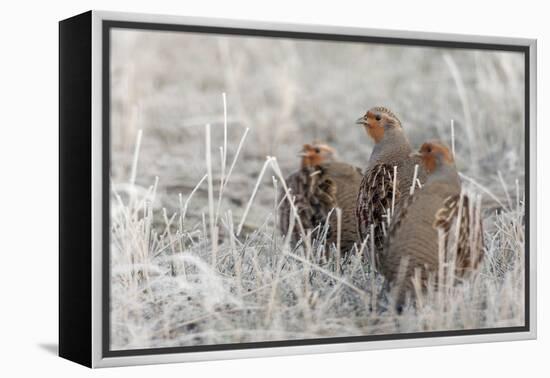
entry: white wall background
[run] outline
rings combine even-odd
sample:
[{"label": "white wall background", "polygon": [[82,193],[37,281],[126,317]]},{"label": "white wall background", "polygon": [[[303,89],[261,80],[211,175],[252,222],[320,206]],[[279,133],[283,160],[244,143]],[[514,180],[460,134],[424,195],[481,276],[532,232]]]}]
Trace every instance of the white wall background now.
[{"label": "white wall background", "polygon": [[51,2],[25,1],[3,3],[0,39],[0,89],[2,96],[0,138],[1,195],[0,210],[1,237],[0,250],[0,368],[4,377],[29,376],[41,374],[63,377],[95,376],[110,377],[126,374],[137,376],[263,377],[308,375],[312,377],[357,376],[461,377],[465,375],[510,377],[525,376],[542,376],[550,370],[548,355],[550,333],[546,290],[550,285],[544,253],[549,240],[542,214],[550,210],[544,197],[539,195],[538,245],[539,277],[538,341],[425,348],[247,360],[110,369],[93,372],[54,356],[57,340],[57,249],[58,241],[57,98],[58,30],[57,21],[89,9],[113,10],[303,23],[311,23],[362,27],[537,38],[539,42],[538,78],[539,194],[550,187],[544,165],[550,162],[550,149],[545,148],[545,141],[550,141],[550,132],[545,127],[548,115],[550,79],[544,69],[549,59],[545,44],[550,38],[550,30],[545,3],[540,1],[488,2],[464,0],[451,2],[418,0],[414,1],[310,1],[287,0],[267,1],[230,0],[172,1],[167,0],[81,1]]}]

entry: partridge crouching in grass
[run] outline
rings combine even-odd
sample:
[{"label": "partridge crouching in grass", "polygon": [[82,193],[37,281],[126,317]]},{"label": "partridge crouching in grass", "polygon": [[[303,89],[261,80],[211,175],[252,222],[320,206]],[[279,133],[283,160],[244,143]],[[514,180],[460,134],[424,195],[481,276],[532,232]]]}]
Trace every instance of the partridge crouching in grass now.
[{"label": "partridge crouching in grass", "polygon": [[[300,170],[289,176],[286,180],[287,185],[297,210],[298,215],[305,231],[313,230],[318,226],[321,233],[329,215],[327,241],[329,246],[338,244],[338,219],[335,208],[341,209],[340,240],[340,252],[344,254],[350,251],[357,239],[356,228],[355,205],[358,190],[362,175],[359,169],[346,163],[337,161],[335,150],[329,146],[321,144],[305,144],[301,153],[302,159]],[[286,236],[291,225],[290,217],[293,216],[291,206],[286,198],[281,204],[279,212],[279,224],[281,233]],[[302,237],[299,227],[296,223],[291,231],[291,244],[296,245]],[[280,201],[287,194],[283,191],[280,192]]]},{"label": "partridge crouching in grass", "polygon": [[380,270],[391,285],[396,289],[398,306],[402,305],[407,293],[413,296],[414,292],[413,282],[416,277],[420,278],[421,287],[425,287],[428,278],[431,274],[437,287],[439,280],[438,274],[443,273],[447,277],[464,278],[468,272],[475,271],[481,262],[483,255],[483,239],[480,212],[476,211],[470,199],[462,192],[460,180],[455,166],[453,157],[448,148],[438,141],[431,141],[423,144],[417,154],[428,174],[425,184],[410,198],[408,202],[394,218],[386,243]]},{"label": "partridge crouching in grass", "polygon": [[411,156],[413,151],[403,130],[401,122],[389,109],[382,107],[374,107],[367,111],[365,115],[357,120],[358,124],[363,125],[368,135],[375,143],[360,187],[356,205],[356,211],[359,242],[363,243],[367,237],[374,238],[367,245],[374,245],[374,265],[377,266],[391,220],[392,213],[397,212],[409,196],[413,185],[424,182],[426,174],[418,158]]}]

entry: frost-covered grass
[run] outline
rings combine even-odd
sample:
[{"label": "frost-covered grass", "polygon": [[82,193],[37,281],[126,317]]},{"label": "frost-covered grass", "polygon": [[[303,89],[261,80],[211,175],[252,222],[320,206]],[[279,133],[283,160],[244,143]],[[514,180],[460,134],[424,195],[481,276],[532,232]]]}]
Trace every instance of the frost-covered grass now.
[{"label": "frost-covered grass", "polygon": [[[262,38],[247,38],[164,32],[128,31],[120,30],[112,32],[111,94],[112,178],[111,217],[111,340],[113,349],[140,348],[421,331],[524,325],[524,178],[523,85],[524,73],[522,55],[513,53]],[[385,293],[383,277],[373,272],[362,257],[370,255],[369,243],[348,258],[319,259],[324,229],[318,229],[304,245],[292,250],[277,230],[276,194],[282,184],[279,169],[285,177],[299,166],[296,154],[304,143],[319,139],[336,148],[342,160],[365,168],[373,144],[354,122],[369,106],[389,106],[400,118],[413,147],[431,138],[442,139],[456,150],[457,167],[468,190],[482,196],[485,256],[479,275],[461,284],[420,297],[417,308],[408,307],[399,315],[391,307],[391,296]],[[219,96],[227,91],[229,103]]]},{"label": "frost-covered grass", "polygon": [[[230,184],[231,173],[237,168],[238,154],[229,163],[225,145],[221,149],[221,178],[217,186],[205,175],[186,196],[180,196],[180,209],[170,215],[165,209],[155,210],[158,181],[148,188],[139,187],[134,182],[139,146],[138,142],[130,183],[123,185],[113,184],[112,212],[111,297],[112,347],[116,349],[180,346],[277,340],[512,326],[522,325],[524,321],[524,202],[511,200],[497,213],[484,213],[486,254],[480,273],[458,285],[449,285],[440,290],[429,289],[417,299],[417,306],[408,306],[399,315],[394,309],[392,295],[386,292],[383,277],[373,271],[364,257],[371,253],[368,240],[351,255],[341,259],[333,244],[328,262],[323,256],[326,225],[305,236],[303,242],[292,250],[286,236],[278,233],[277,188],[285,183],[275,157],[267,158],[241,219],[234,217],[231,208],[223,208],[223,193]],[[264,175],[272,175],[273,207],[261,226],[248,232],[241,229]],[[193,205],[193,196],[202,185],[209,192],[209,204],[199,223],[186,218],[188,208]],[[210,144],[210,127],[206,126],[206,144]],[[211,159],[206,158],[208,171],[212,176]]]}]

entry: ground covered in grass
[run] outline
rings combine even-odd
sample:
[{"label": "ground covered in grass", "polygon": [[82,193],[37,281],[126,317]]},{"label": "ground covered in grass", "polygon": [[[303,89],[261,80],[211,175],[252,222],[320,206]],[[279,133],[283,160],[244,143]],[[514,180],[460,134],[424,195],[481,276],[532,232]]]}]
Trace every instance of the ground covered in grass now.
[{"label": "ground covered in grass", "polygon": [[[210,37],[202,35],[129,31],[114,31],[112,44],[111,281],[111,348],[116,349],[162,347],[457,329],[517,326],[524,324],[524,244],[525,240],[523,94],[523,62],[521,55],[509,53],[285,40],[264,38]],[[479,275],[463,283],[438,291],[428,291],[416,304],[397,315],[383,280],[362,257],[370,253],[368,243],[347,258],[322,260],[323,230],[322,225],[304,245],[291,249],[277,230],[277,194],[284,178],[299,166],[296,155],[302,144],[318,139],[329,143],[339,151],[340,158],[364,168],[373,145],[354,121],[369,107],[377,105],[389,106],[399,116],[414,147],[433,137],[451,144],[454,129],[457,163],[465,188],[482,198],[485,256]]]},{"label": "ground covered in grass", "polygon": [[[431,288],[417,299],[416,306],[408,305],[399,315],[394,308],[392,293],[388,292],[383,278],[368,264],[370,251],[368,240],[352,254],[341,258],[334,245],[326,247],[327,224],[304,236],[304,242],[292,248],[286,235],[281,235],[277,229],[278,215],[277,187],[282,184],[283,177],[276,160],[270,157],[266,161],[262,174],[272,174],[273,209],[258,228],[250,232],[243,228],[249,210],[253,207],[255,190],[238,222],[230,209],[216,210],[231,176],[223,176],[215,197],[213,183],[205,177],[185,198],[180,196],[181,206],[174,214],[155,209],[158,182],[147,189],[132,185],[113,186],[112,211],[111,294],[112,348],[119,349],[195,345],[411,332],[520,326],[524,321],[524,204],[519,199],[496,212],[484,211],[486,256],[479,273],[458,285],[448,285],[439,291]],[[200,185],[207,186],[212,202],[199,223],[185,216]],[[323,248],[332,250],[327,261]]]}]

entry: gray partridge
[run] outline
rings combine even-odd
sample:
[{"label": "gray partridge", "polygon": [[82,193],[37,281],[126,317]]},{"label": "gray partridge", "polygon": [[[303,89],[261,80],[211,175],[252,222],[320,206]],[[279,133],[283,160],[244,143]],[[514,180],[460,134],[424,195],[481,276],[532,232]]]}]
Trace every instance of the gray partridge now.
[{"label": "gray partridge", "polygon": [[[374,240],[368,243],[369,248],[374,243],[374,265],[377,266],[391,220],[391,216],[408,200],[414,180],[414,185],[424,182],[426,174],[420,163],[419,159],[410,155],[413,151],[403,129],[401,122],[392,111],[383,107],[374,107],[367,111],[365,115],[357,120],[358,124],[363,125],[369,137],[373,139],[375,145],[373,149],[360,186],[356,207],[357,224],[359,240],[362,244],[371,233]],[[418,166],[416,180],[414,176],[415,166]]]},{"label": "gray partridge", "polygon": [[423,144],[416,155],[420,157],[423,166],[428,173],[427,179],[422,188],[409,198],[408,202],[393,219],[386,242],[380,270],[393,287],[397,286],[398,302],[402,302],[406,293],[413,293],[413,279],[415,271],[419,271],[422,285],[425,286],[427,279],[431,273],[436,283],[440,265],[440,232],[441,234],[441,251],[446,264],[454,260],[454,277],[462,277],[478,268],[483,256],[483,243],[481,218],[468,197],[461,192],[461,184],[452,155],[447,147],[437,141],[431,141]]},{"label": "gray partridge", "polygon": [[[337,245],[337,213],[332,209],[341,208],[340,246],[342,254],[349,253],[357,239],[357,233],[355,211],[355,206],[358,190],[362,177],[360,169],[343,162],[336,160],[336,153],[334,149],[324,144],[303,145],[301,168],[286,179],[287,185],[294,200],[298,215],[305,230],[312,230],[319,226],[321,230],[325,224],[330,212],[329,227],[327,237],[328,245]],[[281,205],[279,213],[279,221],[280,231],[284,236],[288,233],[291,210],[288,200],[284,200]],[[295,245],[302,237],[296,224],[291,235],[291,242]],[[280,194],[281,199],[285,194],[282,190]]]}]

